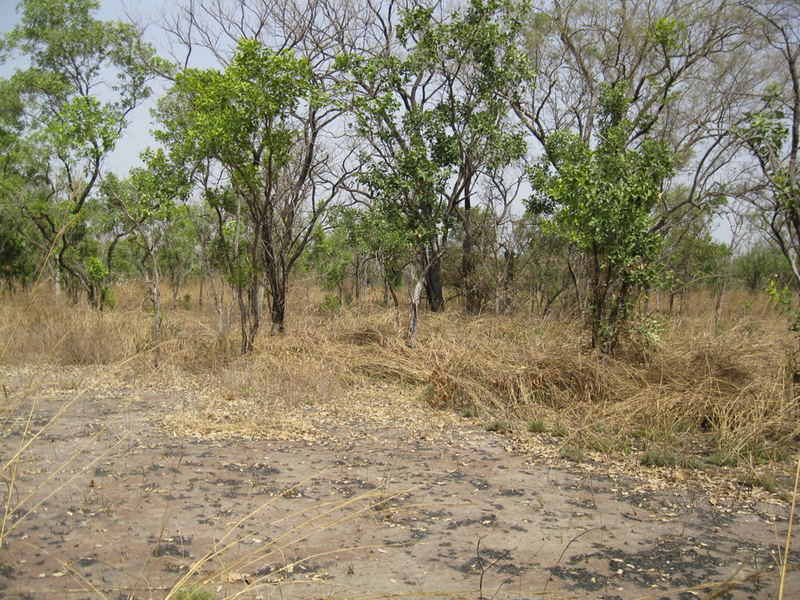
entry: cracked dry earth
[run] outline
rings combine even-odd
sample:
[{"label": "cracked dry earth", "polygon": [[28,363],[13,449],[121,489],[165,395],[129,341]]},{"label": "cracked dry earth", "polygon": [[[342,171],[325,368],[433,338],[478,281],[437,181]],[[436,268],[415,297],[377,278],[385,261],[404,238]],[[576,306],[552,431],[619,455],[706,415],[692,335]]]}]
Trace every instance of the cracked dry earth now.
[{"label": "cracked dry earth", "polygon": [[[459,430],[432,440],[375,422],[332,431],[316,442],[269,439],[218,440],[171,437],[159,423],[162,415],[175,409],[174,395],[152,389],[133,390],[122,387],[79,397],[23,454],[16,470],[2,473],[13,505],[25,500],[7,519],[5,541],[0,554],[0,597],[10,599],[163,598],[180,580],[199,581],[218,598],[235,597],[244,599],[429,597],[442,598],[576,598],[580,599],[701,598],[715,591],[724,599],[777,598],[778,539],[785,540],[789,509],[781,504],[710,494],[692,485],[650,486],[634,472],[611,472],[602,465],[547,461],[509,451],[508,441],[465,424]],[[30,431],[42,427],[73,396],[70,390],[55,385],[30,395],[38,401],[19,408],[2,424],[2,457],[4,465],[19,448],[30,416]],[[793,570],[787,578],[785,598],[800,598],[800,576]],[[19,383],[7,369],[2,375],[7,394]],[[725,590],[712,585],[727,581],[740,583]],[[792,552],[790,566],[800,562]]]}]

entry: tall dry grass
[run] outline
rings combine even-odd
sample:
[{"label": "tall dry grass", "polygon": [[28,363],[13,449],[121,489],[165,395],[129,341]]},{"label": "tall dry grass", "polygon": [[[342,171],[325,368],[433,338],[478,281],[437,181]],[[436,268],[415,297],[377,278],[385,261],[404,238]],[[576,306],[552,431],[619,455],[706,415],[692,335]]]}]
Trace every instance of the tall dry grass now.
[{"label": "tall dry grass", "polygon": [[[69,575],[76,587],[67,594],[83,593],[102,598],[112,597],[82,575],[73,560],[53,555],[50,549],[36,546],[36,542],[18,534],[47,505],[57,506],[92,475],[96,467],[127,444],[126,413],[135,395],[122,402],[116,413],[104,418],[95,432],[75,450],[65,455],[58,453],[47,432],[95,394],[123,379],[144,387],[161,378],[162,384],[183,369],[193,368],[205,373],[210,366],[188,349],[187,341],[193,338],[180,332],[186,318],[173,312],[165,321],[171,334],[165,344],[174,363],[158,371],[153,370],[149,309],[137,301],[138,291],[131,292],[129,305],[118,311],[99,312],[65,302],[42,302],[42,289],[31,295],[6,298],[0,313],[0,336],[5,350],[0,368],[3,396],[0,405],[0,428],[9,438],[0,440],[0,481],[5,489],[0,516],[0,565],[4,576],[15,577],[15,566],[6,563],[10,542],[31,546],[54,559],[63,571],[55,576]],[[302,512],[282,515],[279,520],[263,520],[281,494],[277,494],[230,526],[220,538],[176,577],[174,585],[167,589],[152,588],[148,578],[169,518],[169,502],[165,500],[162,528],[153,553],[124,595],[113,592],[113,597],[153,597],[188,600],[216,599],[220,595],[207,590],[223,587],[234,590],[225,597],[239,597],[244,586],[249,594],[272,589],[275,579],[320,555],[303,557],[287,562],[284,557],[295,554],[296,547],[323,530],[354,519],[371,518],[398,495],[381,487],[337,501],[319,501],[311,518]],[[43,408],[52,384],[71,390],[64,400]],[[283,561],[283,567],[263,575],[244,575],[268,561]],[[243,546],[272,526],[281,530],[275,538]],[[55,467],[39,469],[37,457],[45,454],[57,456]],[[63,382],[63,367],[72,367],[76,378]],[[258,525],[245,536],[240,535],[242,526],[255,521]],[[192,341],[202,347],[208,340],[200,334]],[[294,486],[299,487],[326,473],[321,472]],[[217,345],[217,352],[226,355],[226,349]]]},{"label": "tall dry grass", "polygon": [[[214,310],[208,297],[200,309],[197,288],[185,289],[179,306],[166,306],[162,325],[161,370],[152,372],[152,317],[144,290],[132,285],[118,289],[119,309],[100,312],[62,300],[55,303],[46,292],[28,306],[6,354],[5,364],[39,362],[64,365],[124,364],[129,379],[192,379],[201,399],[182,419],[181,428],[213,431],[215,419],[230,433],[238,427],[256,436],[251,424],[277,420],[282,411],[310,402],[324,402],[357,412],[366,406],[357,397],[377,393],[401,395],[441,411],[460,411],[525,436],[526,426],[565,438],[562,442],[607,452],[664,445],[679,452],[692,438],[716,462],[783,460],[800,441],[800,415],[795,380],[798,340],[765,297],[730,292],[722,324],[714,323],[714,299],[697,293],[683,310],[691,316],[657,314],[634,323],[619,351],[613,356],[589,350],[581,321],[573,317],[545,319],[523,312],[512,315],[467,317],[457,309],[423,316],[415,350],[407,347],[405,307],[398,312],[378,306],[378,294],[340,311],[324,311],[324,293],[310,286],[296,287],[290,298],[288,332],[282,336],[260,335],[253,355],[240,357],[237,324],[221,339],[216,335]],[[0,335],[6,340],[27,298],[21,296],[0,302]]]}]

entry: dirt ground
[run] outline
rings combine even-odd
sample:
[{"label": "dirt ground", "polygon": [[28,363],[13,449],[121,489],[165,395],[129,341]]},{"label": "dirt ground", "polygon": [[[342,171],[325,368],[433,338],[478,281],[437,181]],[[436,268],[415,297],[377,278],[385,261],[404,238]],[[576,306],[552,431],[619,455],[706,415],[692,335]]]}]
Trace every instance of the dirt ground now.
[{"label": "dirt ground", "polygon": [[[703,473],[651,472],[589,460],[580,464],[515,450],[506,437],[482,431],[474,422],[452,415],[430,431],[381,420],[336,418],[309,403],[305,410],[323,434],[301,439],[176,436],[168,424],[185,403],[176,390],[106,386],[87,394],[78,392],[74,373],[54,372],[27,394],[28,403],[6,413],[0,446],[4,465],[19,450],[25,436],[45,426],[60,409],[68,407],[3,474],[12,505],[0,554],[0,597],[9,599],[162,598],[177,584],[199,581],[216,596],[247,599],[436,597],[447,598],[574,598],[583,599],[687,598],[777,599],[777,567],[788,526],[789,509],[784,504],[732,483],[709,482]],[[7,368],[0,373],[9,407],[30,374]],[[785,598],[800,598],[800,574],[794,569],[787,578]],[[789,565],[800,565],[800,555],[792,551]],[[441,417],[427,408],[432,423]]]}]

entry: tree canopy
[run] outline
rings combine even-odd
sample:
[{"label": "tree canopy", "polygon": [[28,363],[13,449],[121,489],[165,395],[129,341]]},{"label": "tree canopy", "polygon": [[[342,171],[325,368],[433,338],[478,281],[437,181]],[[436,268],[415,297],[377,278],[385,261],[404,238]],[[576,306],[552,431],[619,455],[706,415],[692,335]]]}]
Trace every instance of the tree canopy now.
[{"label": "tree canopy", "polygon": [[[642,298],[661,285],[674,289],[716,276],[690,256],[686,240],[706,241],[718,211],[751,206],[750,220],[768,234],[798,274],[797,149],[799,144],[797,7],[791,2],[637,0],[612,6],[595,0],[553,3],[530,0],[467,0],[454,4],[392,1],[381,3],[280,3],[189,1],[164,11],[160,25],[175,60],[161,59],[135,24],[98,20],[99,0],[22,0],[19,24],[0,38],[0,59],[20,58],[25,66],[0,82],[0,260],[4,282],[25,281],[38,264],[77,299],[102,308],[110,281],[124,273],[136,273],[156,287],[167,272],[175,297],[185,273],[193,273],[212,282],[221,338],[225,333],[223,300],[239,307],[243,352],[253,351],[266,313],[272,334],[285,330],[287,292],[298,264],[340,289],[351,272],[358,296],[363,282],[381,280],[386,300],[398,305],[398,287],[410,287],[414,330],[423,292],[430,310],[443,310],[448,297],[469,314],[512,308],[510,286],[525,286],[548,311],[557,297],[585,313],[592,346],[610,350],[618,343]],[[150,97],[157,77],[167,88],[153,112],[153,144],[142,156],[144,166],[127,174],[106,171],[105,160],[120,142],[132,112]],[[201,53],[213,58],[202,68],[189,68],[190,58]]]}]

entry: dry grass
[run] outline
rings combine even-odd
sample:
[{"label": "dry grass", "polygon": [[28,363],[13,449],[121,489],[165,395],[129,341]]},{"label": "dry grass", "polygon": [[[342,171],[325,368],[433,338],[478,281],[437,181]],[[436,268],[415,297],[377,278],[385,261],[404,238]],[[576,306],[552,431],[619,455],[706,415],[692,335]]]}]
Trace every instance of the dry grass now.
[{"label": "dry grass", "polygon": [[[320,311],[324,294],[315,288],[296,288],[291,298],[286,336],[261,335],[254,355],[239,357],[236,323],[228,337],[217,339],[209,300],[200,311],[195,289],[188,307],[167,307],[163,322],[162,369],[152,373],[152,321],[143,290],[130,286],[119,289],[120,309],[100,313],[66,302],[34,301],[28,307],[5,356],[5,363],[45,362],[63,365],[112,364],[127,361],[124,371],[129,379],[152,378],[194,389],[195,401],[185,404],[171,425],[184,433],[260,435],[282,427],[288,435],[311,435],[315,424],[303,416],[304,406],[316,405],[315,414],[336,411],[339,420],[398,420],[407,426],[420,416],[416,411],[433,407],[446,419],[458,411],[486,422],[505,422],[518,437],[529,436],[527,423],[563,438],[563,444],[607,453],[667,447],[680,453],[702,453],[716,463],[783,461],[800,440],[800,409],[793,379],[797,340],[765,298],[729,294],[726,317],[720,330],[713,322],[713,299],[698,297],[691,302],[691,317],[659,317],[635,326],[623,348],[613,357],[588,350],[580,322],[574,319],[543,320],[530,315],[466,317],[456,310],[423,316],[416,350],[405,344],[405,312],[379,308],[375,298],[364,298],[359,306],[333,313]],[[21,309],[22,298],[4,301],[0,307],[0,335],[7,339]]]}]

